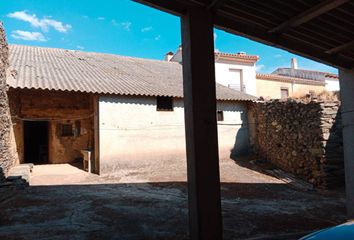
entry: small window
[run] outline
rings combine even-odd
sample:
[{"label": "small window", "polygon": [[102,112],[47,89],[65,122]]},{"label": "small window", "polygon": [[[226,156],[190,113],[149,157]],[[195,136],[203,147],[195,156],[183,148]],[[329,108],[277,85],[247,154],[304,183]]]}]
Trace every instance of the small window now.
[{"label": "small window", "polygon": [[217,121],[224,121],[224,118],[223,111],[217,111]]},{"label": "small window", "polygon": [[281,99],[285,99],[289,97],[289,92],[288,88],[281,88]]},{"label": "small window", "polygon": [[170,97],[158,97],[156,98],[157,104],[157,111],[173,111],[173,99]]},{"label": "small window", "polygon": [[61,127],[61,136],[63,137],[74,136],[74,134],[72,124],[62,124]]}]

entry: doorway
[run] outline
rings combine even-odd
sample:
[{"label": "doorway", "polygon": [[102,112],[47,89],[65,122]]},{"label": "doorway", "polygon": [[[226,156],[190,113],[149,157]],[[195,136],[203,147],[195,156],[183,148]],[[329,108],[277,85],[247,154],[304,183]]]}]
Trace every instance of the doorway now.
[{"label": "doorway", "polygon": [[49,143],[48,137],[49,133],[48,128],[49,125],[47,121],[24,121],[24,159],[25,163],[44,164],[48,163],[49,156],[48,153],[48,141]]}]

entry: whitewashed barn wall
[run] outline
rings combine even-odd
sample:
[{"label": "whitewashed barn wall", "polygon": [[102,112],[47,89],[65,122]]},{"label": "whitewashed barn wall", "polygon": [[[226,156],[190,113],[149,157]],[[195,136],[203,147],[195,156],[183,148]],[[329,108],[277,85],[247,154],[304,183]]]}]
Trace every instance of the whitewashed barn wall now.
[{"label": "whitewashed barn wall", "polygon": [[[156,111],[156,98],[152,97],[143,97],[105,96],[99,98],[99,131],[100,153],[100,174],[114,173],[123,170],[144,167],[159,169],[159,167],[178,163],[184,165],[186,161],[183,99],[174,99],[174,111]],[[218,123],[220,158],[228,158],[235,144],[236,136],[238,140],[237,150],[248,150],[248,131],[245,125],[241,130],[241,124],[247,122],[246,115],[246,108],[243,103],[231,102],[218,102],[218,110],[224,110],[224,121]]]}]

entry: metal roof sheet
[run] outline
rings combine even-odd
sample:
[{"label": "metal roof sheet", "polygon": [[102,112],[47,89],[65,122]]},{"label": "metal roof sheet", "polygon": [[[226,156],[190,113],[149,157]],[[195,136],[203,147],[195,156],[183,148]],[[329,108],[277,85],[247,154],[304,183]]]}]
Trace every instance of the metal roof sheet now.
[{"label": "metal roof sheet", "polygon": [[[72,50],[16,45],[10,45],[10,66],[15,72],[15,76],[8,79],[8,85],[13,88],[41,89],[71,91],[106,94],[156,96],[183,97],[183,86],[182,67],[179,63],[144,59],[121,56],[110,54],[87,52]],[[256,97],[216,84],[217,100],[255,100]]]}]

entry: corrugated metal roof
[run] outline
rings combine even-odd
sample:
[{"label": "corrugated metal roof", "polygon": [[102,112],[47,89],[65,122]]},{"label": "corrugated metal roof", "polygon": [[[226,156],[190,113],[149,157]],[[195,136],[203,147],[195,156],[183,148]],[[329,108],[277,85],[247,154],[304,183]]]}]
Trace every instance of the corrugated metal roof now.
[{"label": "corrugated metal roof", "polygon": [[[8,79],[8,85],[13,88],[44,89],[53,90],[74,91],[104,94],[158,96],[183,97],[183,89],[182,66],[178,63],[127,57],[110,54],[84,52],[72,50],[15,45],[10,45],[10,65],[16,72],[16,77]],[[239,92],[217,84],[217,100],[255,100],[256,98],[250,95]]]}]

